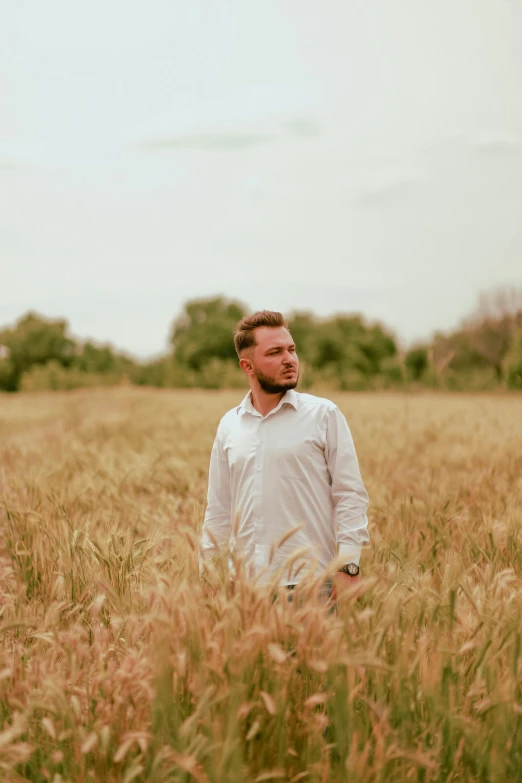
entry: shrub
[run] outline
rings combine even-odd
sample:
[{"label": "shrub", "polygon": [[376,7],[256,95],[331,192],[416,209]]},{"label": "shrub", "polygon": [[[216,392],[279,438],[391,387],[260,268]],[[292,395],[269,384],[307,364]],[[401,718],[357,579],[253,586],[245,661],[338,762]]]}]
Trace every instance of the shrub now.
[{"label": "shrub", "polygon": [[204,364],[199,374],[199,385],[208,389],[235,388],[242,388],[246,386],[246,378],[236,361],[232,360],[213,358]]},{"label": "shrub", "polygon": [[489,391],[499,386],[498,385],[496,372],[493,366],[471,369],[466,372],[450,372],[445,375],[443,381],[443,387],[451,391]]},{"label": "shrub", "polygon": [[16,368],[10,358],[0,359],[0,390],[12,392],[17,390],[18,382],[18,376]]},{"label": "shrub", "polygon": [[522,328],[515,335],[508,352],[505,358],[503,367],[504,375],[508,388],[517,389],[522,389]]},{"label": "shrub", "polygon": [[64,368],[58,361],[52,361],[44,365],[36,365],[22,374],[20,384],[20,390],[28,392],[40,391],[67,390],[85,387],[104,386],[111,386],[126,381],[124,376],[113,374],[91,373],[83,372],[74,368]]},{"label": "shrub", "polygon": [[346,369],[339,374],[339,383],[338,388],[342,391],[360,391],[369,389],[371,386],[371,380],[363,373],[355,369]]},{"label": "shrub", "polygon": [[381,386],[384,388],[394,387],[403,385],[405,378],[404,367],[401,361],[398,357],[389,357],[381,361]]}]

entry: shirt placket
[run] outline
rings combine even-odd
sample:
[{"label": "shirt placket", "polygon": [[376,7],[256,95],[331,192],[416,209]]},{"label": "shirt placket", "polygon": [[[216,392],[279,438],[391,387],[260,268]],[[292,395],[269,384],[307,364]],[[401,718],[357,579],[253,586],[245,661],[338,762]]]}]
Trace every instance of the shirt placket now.
[{"label": "shirt placket", "polygon": [[264,530],[263,490],[265,467],[266,441],[266,419],[259,417],[257,423],[255,439],[255,454],[253,488],[253,513],[254,535],[255,556],[256,572],[268,565],[268,553],[265,541]]},{"label": "shirt placket", "polygon": [[263,532],[263,506],[262,502],[263,498],[264,464],[265,454],[264,419],[260,419],[257,423],[256,442],[256,451],[254,477],[254,538],[257,546],[262,545],[263,541],[262,530]]},{"label": "shirt placket", "polygon": [[272,418],[282,408],[282,401],[276,408],[263,417],[256,411],[255,415],[257,422],[255,430],[255,451],[252,506],[253,512],[253,533],[255,570],[257,574],[269,566],[270,546],[267,542],[264,514],[263,490],[265,477],[267,440],[269,435]]}]

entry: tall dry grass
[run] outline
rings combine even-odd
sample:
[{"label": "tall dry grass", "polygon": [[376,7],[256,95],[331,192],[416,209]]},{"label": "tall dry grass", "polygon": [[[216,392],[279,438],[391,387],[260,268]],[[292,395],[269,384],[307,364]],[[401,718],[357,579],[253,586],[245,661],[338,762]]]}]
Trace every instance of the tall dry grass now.
[{"label": "tall dry grass", "polygon": [[219,415],[238,401],[238,394],[121,389],[0,398],[0,724],[0,781],[207,781],[229,783],[244,781],[522,781],[522,398],[475,396],[335,395],[352,426],[364,478],[371,498],[371,547],[364,553],[362,595],[347,595],[336,617],[311,600],[289,605],[243,578],[232,588],[219,568],[204,580],[198,578],[196,547],[204,506],[209,452]]}]

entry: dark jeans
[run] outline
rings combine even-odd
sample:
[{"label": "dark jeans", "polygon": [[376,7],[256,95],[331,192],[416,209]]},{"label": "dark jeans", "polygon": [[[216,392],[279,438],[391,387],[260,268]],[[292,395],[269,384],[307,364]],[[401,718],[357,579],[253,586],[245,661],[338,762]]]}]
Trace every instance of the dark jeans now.
[{"label": "dark jeans", "polygon": [[[319,593],[319,599],[327,604],[331,604],[329,612],[330,614],[337,613],[338,609],[337,603],[332,601],[333,584],[331,580],[326,580]],[[298,585],[294,584],[292,585],[287,585],[286,589],[288,592],[288,601],[293,602],[295,594],[294,591]]]}]

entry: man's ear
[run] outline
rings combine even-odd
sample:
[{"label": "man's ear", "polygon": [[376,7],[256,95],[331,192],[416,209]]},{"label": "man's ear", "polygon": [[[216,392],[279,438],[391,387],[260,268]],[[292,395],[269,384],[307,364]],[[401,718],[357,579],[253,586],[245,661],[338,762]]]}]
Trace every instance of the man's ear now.
[{"label": "man's ear", "polygon": [[253,373],[253,364],[251,358],[247,355],[243,355],[239,361],[239,365],[245,374],[249,375]]}]

